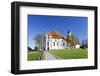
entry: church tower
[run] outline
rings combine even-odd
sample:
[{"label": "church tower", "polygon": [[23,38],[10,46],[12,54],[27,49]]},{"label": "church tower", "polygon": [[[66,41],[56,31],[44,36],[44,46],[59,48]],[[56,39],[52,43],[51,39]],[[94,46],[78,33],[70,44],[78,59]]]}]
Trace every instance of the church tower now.
[{"label": "church tower", "polygon": [[69,29],[67,33],[68,33],[68,36],[71,36],[72,34],[70,31]]}]

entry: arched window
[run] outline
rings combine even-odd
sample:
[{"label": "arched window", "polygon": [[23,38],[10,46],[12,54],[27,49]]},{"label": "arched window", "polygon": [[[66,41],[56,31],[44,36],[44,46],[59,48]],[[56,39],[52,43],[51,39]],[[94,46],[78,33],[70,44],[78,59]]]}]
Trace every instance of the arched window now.
[{"label": "arched window", "polygon": [[62,39],[61,44],[61,46],[63,46],[63,42],[64,43]]},{"label": "arched window", "polygon": [[49,46],[49,42],[47,42],[48,47]]},{"label": "arched window", "polygon": [[57,45],[58,47],[58,43],[57,41]]},{"label": "arched window", "polygon": [[53,42],[53,46],[55,46],[55,42]]},{"label": "arched window", "polygon": [[65,43],[63,41],[63,46],[65,46]]}]

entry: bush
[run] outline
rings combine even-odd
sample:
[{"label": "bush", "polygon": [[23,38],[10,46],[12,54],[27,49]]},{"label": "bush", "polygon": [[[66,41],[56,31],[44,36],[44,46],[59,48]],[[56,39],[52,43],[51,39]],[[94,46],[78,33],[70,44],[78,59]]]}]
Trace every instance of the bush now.
[{"label": "bush", "polygon": [[36,47],[35,46],[34,51],[38,51],[38,47]]}]

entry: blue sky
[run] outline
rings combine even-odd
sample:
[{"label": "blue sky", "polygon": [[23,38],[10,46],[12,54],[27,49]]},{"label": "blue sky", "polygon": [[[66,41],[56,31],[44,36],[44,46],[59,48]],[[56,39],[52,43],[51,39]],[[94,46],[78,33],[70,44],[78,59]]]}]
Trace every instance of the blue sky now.
[{"label": "blue sky", "polygon": [[41,34],[52,31],[56,31],[55,30],[60,32],[62,36],[66,36],[68,31],[69,29],[75,37],[77,37],[80,42],[85,39],[87,39],[87,33],[88,29],[87,31],[88,27],[87,29],[88,25],[88,18],[86,17],[70,16],[56,16],[42,15],[28,15],[28,46],[31,46],[29,47],[34,48],[35,44],[35,40],[34,39],[37,34]]}]

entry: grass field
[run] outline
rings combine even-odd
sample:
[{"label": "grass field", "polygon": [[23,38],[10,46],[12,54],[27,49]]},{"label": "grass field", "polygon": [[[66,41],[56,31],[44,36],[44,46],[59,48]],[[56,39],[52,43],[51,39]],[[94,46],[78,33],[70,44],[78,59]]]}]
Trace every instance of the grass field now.
[{"label": "grass field", "polygon": [[28,52],[28,59],[29,61],[34,60],[40,60],[41,54],[42,56],[41,52],[37,51],[33,51],[35,52]]},{"label": "grass field", "polygon": [[57,59],[79,59],[82,58],[80,59],[87,58],[88,58],[88,53],[87,49],[68,49],[70,50],[66,49],[64,50],[50,50],[49,52],[53,54]]}]

